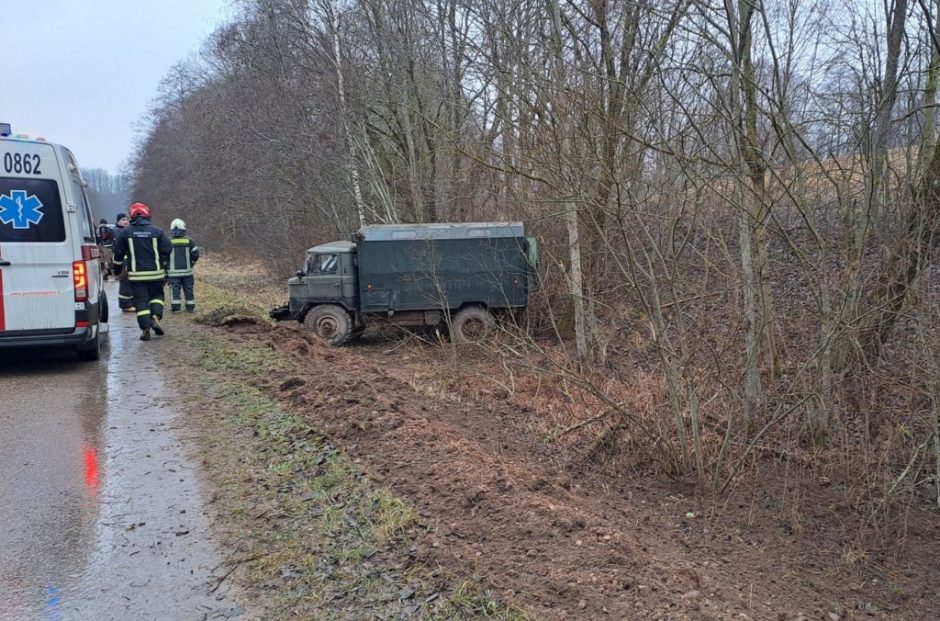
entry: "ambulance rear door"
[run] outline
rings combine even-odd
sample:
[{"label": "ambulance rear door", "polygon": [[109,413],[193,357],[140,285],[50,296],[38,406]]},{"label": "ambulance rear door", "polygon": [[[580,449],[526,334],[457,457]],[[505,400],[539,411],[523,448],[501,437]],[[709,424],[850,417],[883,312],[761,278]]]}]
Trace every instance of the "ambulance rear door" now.
[{"label": "ambulance rear door", "polygon": [[26,331],[49,333],[72,331],[75,326],[75,305],[73,277],[73,263],[77,258],[69,219],[65,211],[65,198],[62,191],[61,167],[54,146],[40,142],[0,139],[0,337]]}]

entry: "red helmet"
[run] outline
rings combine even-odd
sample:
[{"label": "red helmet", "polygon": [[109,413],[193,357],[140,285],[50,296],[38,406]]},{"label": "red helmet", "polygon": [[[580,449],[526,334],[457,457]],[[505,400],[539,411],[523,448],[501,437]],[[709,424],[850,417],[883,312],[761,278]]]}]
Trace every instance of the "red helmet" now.
[{"label": "red helmet", "polygon": [[150,208],[146,205],[138,202],[133,204],[130,209],[130,218],[132,219],[141,216],[147,218],[151,216]]}]

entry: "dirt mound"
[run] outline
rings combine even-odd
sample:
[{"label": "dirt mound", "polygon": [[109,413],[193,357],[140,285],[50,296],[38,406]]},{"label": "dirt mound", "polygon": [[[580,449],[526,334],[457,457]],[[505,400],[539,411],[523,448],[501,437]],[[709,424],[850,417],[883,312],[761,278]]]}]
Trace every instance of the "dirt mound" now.
[{"label": "dirt mound", "polygon": [[194,320],[198,323],[214,327],[229,327],[249,325],[269,325],[267,321],[263,317],[259,316],[255,309],[242,306],[223,306],[198,316]]}]

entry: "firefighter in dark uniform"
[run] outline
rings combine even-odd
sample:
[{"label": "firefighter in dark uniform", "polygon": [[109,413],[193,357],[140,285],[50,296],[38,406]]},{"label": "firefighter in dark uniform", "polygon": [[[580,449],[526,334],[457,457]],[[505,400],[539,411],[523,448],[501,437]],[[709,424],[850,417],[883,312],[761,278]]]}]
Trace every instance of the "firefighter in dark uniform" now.
[{"label": "firefighter in dark uniform", "polygon": [[[127,312],[132,312],[135,310],[133,304],[133,295],[128,277],[126,272],[120,273],[112,271],[118,278],[119,282],[119,292],[118,299],[121,310]],[[129,219],[125,213],[118,213],[115,222],[115,239],[126,228],[129,223]],[[113,240],[112,242],[112,254],[113,252]]]},{"label": "firefighter in dark uniform", "polygon": [[170,257],[168,268],[168,274],[171,291],[171,311],[175,313],[181,310],[182,297],[185,297],[186,312],[195,312],[195,305],[193,268],[199,257],[199,249],[195,242],[186,235],[186,223],[181,219],[177,218],[171,222],[171,240],[173,248]]},{"label": "firefighter in dark uniform", "polygon": [[113,249],[113,261],[117,271],[126,270],[133,294],[133,300],[141,333],[141,340],[148,341],[151,337],[151,327],[156,335],[163,335],[164,331],[160,323],[164,308],[164,285],[169,257],[172,247],[170,239],[162,230],[151,223],[151,215],[149,207],[141,203],[136,203],[131,206],[130,214],[131,222],[116,238]]}]

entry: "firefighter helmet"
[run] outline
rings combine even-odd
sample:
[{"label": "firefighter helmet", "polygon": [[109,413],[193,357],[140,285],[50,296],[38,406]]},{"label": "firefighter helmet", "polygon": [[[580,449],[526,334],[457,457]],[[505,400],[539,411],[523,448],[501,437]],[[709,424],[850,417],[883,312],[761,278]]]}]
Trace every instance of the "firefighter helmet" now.
[{"label": "firefighter helmet", "polygon": [[171,223],[171,230],[177,230],[186,231],[186,225],[184,221],[179,218],[175,218]]},{"label": "firefighter helmet", "polygon": [[132,204],[130,211],[130,218],[142,217],[149,218],[151,215],[150,208],[146,205],[140,202]]}]

